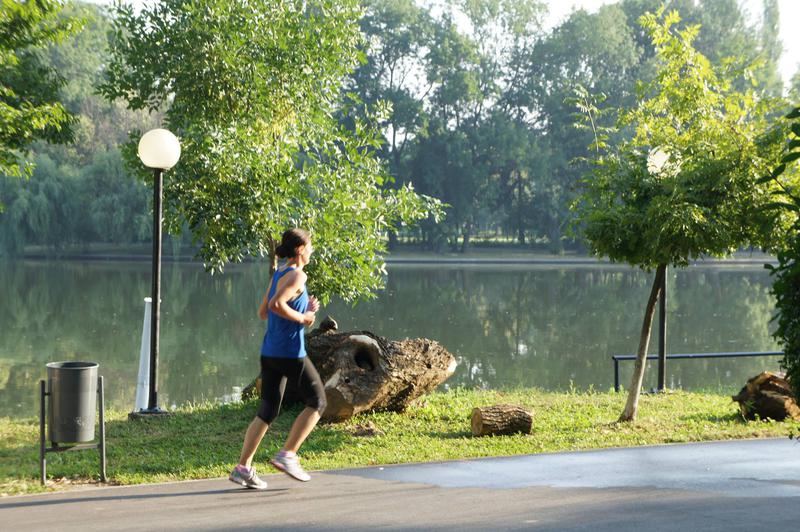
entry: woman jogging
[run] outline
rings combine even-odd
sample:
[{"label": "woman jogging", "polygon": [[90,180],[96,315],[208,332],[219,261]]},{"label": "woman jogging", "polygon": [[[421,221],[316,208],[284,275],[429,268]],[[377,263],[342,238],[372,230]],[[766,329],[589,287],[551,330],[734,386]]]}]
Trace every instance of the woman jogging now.
[{"label": "woman jogging", "polygon": [[273,466],[299,481],[308,481],[311,477],[300,467],[296,453],[303,442],[318,422],[326,404],[324,389],[319,376],[311,361],[306,356],[304,340],[304,328],[313,325],[319,304],[316,298],[308,295],[305,285],[307,276],[302,270],[309,262],[313,249],[308,232],[301,229],[292,229],[285,232],[276,251],[278,257],[286,260],[273,275],[269,289],[259,308],[259,318],[268,320],[261,351],[261,402],[257,415],[247,429],[239,462],[228,478],[233,482],[249,488],[266,489],[267,483],[258,477],[252,465],[252,459],[269,426],[278,415],[287,381],[292,381],[306,407],[297,417],[283,447],[270,461]]}]

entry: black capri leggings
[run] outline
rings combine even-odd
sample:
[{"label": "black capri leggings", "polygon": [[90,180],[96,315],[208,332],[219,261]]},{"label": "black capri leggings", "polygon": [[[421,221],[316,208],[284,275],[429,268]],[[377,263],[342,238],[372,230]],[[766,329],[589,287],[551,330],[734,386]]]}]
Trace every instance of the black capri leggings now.
[{"label": "black capri leggings", "polygon": [[278,358],[261,356],[261,402],[257,415],[261,419],[269,424],[278,416],[287,382],[291,381],[296,387],[301,399],[307,407],[314,408],[321,414],[327,405],[323,386],[318,373],[313,364],[308,357],[296,358]]}]

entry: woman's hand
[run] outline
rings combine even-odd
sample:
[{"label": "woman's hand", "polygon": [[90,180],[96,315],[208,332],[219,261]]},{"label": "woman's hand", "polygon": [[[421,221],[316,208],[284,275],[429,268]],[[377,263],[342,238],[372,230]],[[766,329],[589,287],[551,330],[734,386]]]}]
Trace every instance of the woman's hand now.
[{"label": "woman's hand", "polygon": [[259,307],[258,311],[258,315],[261,320],[266,320],[268,316],[268,300],[266,295],[265,295]]},{"label": "woman's hand", "polygon": [[309,297],[308,310],[315,313],[319,310],[320,306],[318,299],[314,296],[313,295]]},{"label": "woman's hand", "polygon": [[304,313],[303,318],[303,325],[309,327],[313,326],[313,325],[315,321],[315,312],[309,310]]}]

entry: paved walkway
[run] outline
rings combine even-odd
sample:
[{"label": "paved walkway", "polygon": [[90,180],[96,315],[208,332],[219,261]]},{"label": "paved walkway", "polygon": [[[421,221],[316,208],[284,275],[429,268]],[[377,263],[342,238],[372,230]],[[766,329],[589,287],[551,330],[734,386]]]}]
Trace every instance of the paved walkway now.
[{"label": "paved walkway", "polygon": [[98,489],[0,499],[0,526],[7,530],[276,530],[428,530],[649,531],[709,531],[796,530],[800,521],[800,445],[786,438],[618,449],[317,472],[310,483],[301,484],[281,475],[268,475],[269,489],[262,492],[240,489],[223,479]]}]

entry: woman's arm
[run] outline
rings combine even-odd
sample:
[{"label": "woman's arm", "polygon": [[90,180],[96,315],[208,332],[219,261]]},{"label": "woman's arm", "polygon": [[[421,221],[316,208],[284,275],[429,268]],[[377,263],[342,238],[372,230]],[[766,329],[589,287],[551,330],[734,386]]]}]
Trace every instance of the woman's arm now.
[{"label": "woman's arm", "polygon": [[286,274],[278,283],[275,294],[268,303],[268,309],[278,315],[288,320],[296,322],[306,326],[313,325],[315,318],[315,313],[309,310],[303,314],[291,308],[287,303],[298,294],[302,289],[307,277],[304,272],[297,271],[293,271]]}]

